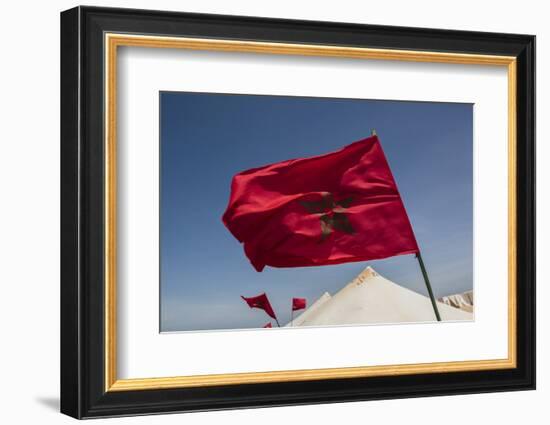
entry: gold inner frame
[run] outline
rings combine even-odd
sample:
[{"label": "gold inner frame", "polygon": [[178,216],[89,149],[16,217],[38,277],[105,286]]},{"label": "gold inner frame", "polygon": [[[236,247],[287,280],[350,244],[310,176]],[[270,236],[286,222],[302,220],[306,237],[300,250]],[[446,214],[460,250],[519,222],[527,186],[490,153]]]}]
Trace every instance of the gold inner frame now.
[{"label": "gold inner frame", "polygon": [[[243,384],[399,375],[504,369],[516,368],[516,180],[516,58],[512,56],[501,56],[436,52],[312,45],[191,38],[167,37],[105,33],[105,44],[105,224],[105,391],[119,391]],[[117,63],[117,50],[119,46],[241,52],[272,54],[336,57],[348,58],[481,65],[503,66],[507,68],[508,78],[508,358],[502,359],[371,366],[224,374],[122,379],[117,379],[116,269],[117,262],[116,247],[116,214],[117,208],[116,183]]]}]

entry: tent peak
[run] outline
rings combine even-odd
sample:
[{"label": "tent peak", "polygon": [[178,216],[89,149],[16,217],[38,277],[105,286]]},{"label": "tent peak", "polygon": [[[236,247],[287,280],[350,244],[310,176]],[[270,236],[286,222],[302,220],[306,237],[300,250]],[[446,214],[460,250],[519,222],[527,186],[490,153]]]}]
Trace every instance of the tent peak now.
[{"label": "tent peak", "polygon": [[360,272],[357,276],[341,289],[339,292],[347,288],[357,287],[367,283],[367,281],[380,276],[378,272],[375,271],[373,267],[367,266],[364,270]]},{"label": "tent peak", "polygon": [[373,267],[369,266],[368,266],[354,279],[353,283],[357,285],[359,285],[372,278],[379,276],[379,274],[375,271]]}]

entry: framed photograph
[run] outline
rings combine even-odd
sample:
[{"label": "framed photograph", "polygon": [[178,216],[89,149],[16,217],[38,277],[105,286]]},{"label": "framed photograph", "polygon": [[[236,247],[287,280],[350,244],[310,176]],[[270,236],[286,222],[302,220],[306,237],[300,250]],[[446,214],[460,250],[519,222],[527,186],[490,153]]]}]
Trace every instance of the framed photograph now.
[{"label": "framed photograph", "polygon": [[61,13],[61,190],[62,194],[61,365],[61,412],[81,418],[533,389],[535,385],[535,172],[535,36],[86,7],[78,7]]}]

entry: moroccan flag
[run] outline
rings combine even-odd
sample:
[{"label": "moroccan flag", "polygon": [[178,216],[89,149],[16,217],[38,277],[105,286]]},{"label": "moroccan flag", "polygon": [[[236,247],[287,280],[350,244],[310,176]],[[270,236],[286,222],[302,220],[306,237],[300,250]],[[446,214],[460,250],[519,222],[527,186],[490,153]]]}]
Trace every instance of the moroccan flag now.
[{"label": "moroccan flag", "polygon": [[267,324],[262,327],[264,328],[272,328],[272,324],[273,323],[269,322]]},{"label": "moroccan flag", "polygon": [[254,297],[249,297],[249,298],[242,296],[241,297],[249,306],[251,308],[256,308],[264,310],[269,316],[276,320],[276,316],[267,297],[265,293],[259,295]]},{"label": "moroccan flag", "polygon": [[229,204],[223,216],[223,222],[230,231],[244,246],[245,253],[257,271],[262,271],[265,266],[284,267],[317,266],[380,259],[392,256],[417,253],[419,249],[397,187],[377,136],[373,136],[354,143],[334,152],[314,157],[289,160],[241,172],[233,177]]},{"label": "moroccan flag", "polygon": [[295,311],[299,310],[307,308],[306,307],[306,299],[304,298],[293,298],[292,301],[292,311]]}]

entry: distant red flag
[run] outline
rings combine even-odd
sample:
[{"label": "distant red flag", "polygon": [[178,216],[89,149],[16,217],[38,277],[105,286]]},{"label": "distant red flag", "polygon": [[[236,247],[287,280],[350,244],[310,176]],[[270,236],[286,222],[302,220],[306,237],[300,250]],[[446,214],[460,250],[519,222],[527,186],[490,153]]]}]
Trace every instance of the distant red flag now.
[{"label": "distant red flag", "polygon": [[272,328],[272,326],[271,322],[268,322],[267,324],[262,327],[264,328]]},{"label": "distant red flag", "polygon": [[293,298],[292,301],[292,311],[295,311],[299,310],[307,308],[306,307],[306,299],[304,298]]},{"label": "distant red flag", "polygon": [[317,266],[378,259],[400,255],[418,253],[419,249],[396,184],[377,136],[373,136],[354,143],[335,152],[319,156],[285,161],[241,172],[233,178],[229,203],[223,217],[223,222],[234,236],[244,245],[245,253],[257,271],[262,271],[265,266],[284,267]]},{"label": "distant red flag", "polygon": [[249,306],[251,308],[256,308],[264,310],[269,316],[276,320],[277,320],[276,316],[267,297],[265,293],[259,295],[254,297],[249,297],[249,298],[242,296],[241,297]]}]

